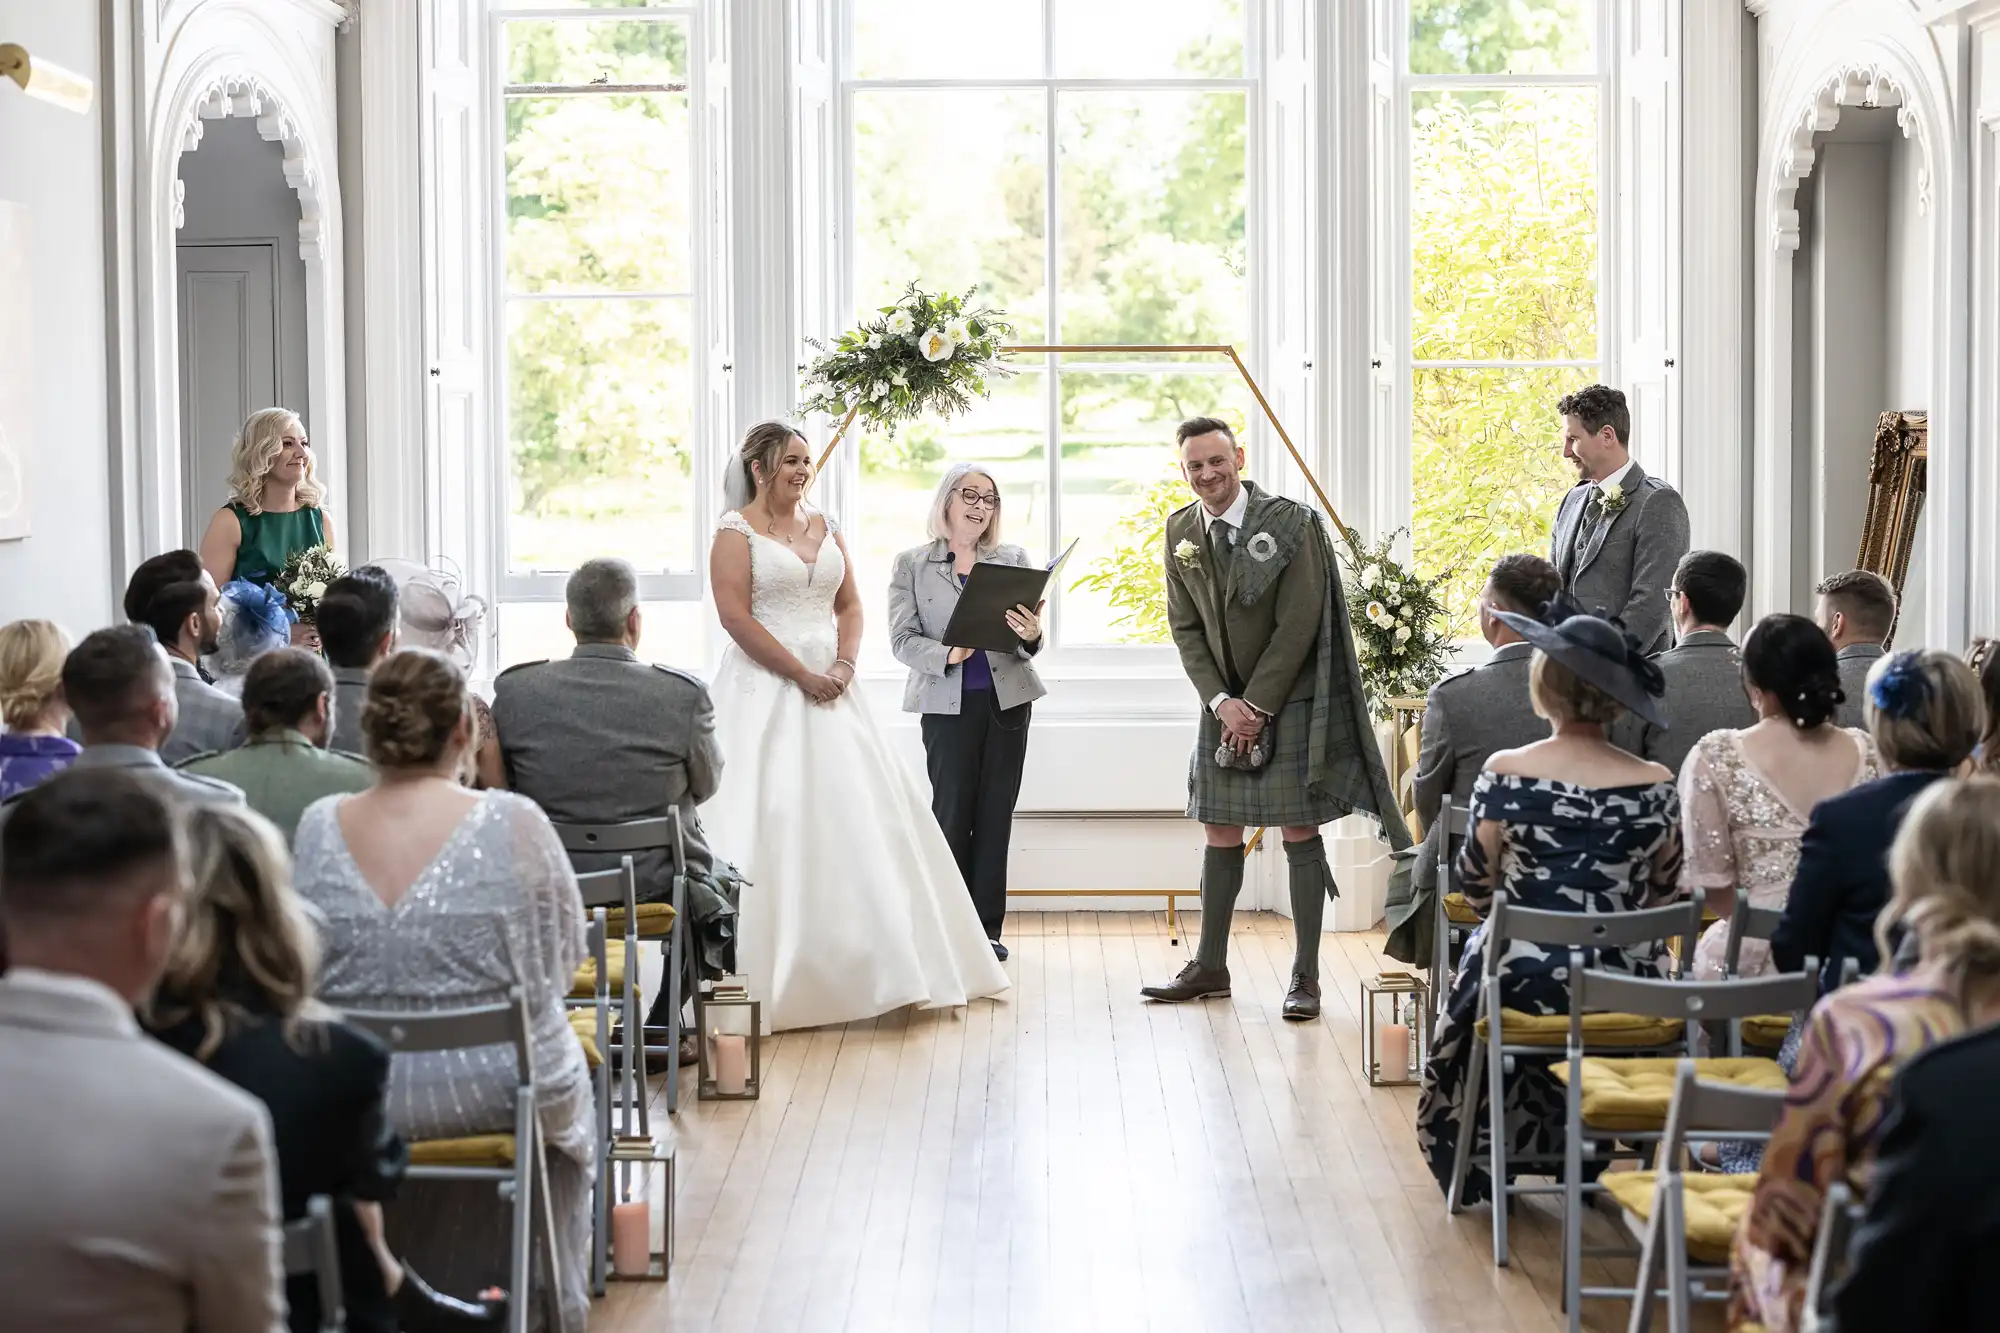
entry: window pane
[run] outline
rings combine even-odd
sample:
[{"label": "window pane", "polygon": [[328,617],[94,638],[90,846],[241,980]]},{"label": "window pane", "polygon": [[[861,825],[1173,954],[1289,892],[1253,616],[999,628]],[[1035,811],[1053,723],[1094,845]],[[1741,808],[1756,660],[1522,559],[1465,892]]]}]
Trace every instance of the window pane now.
[{"label": "window pane", "polygon": [[1059,105],[1061,240],[1059,287],[1063,343],[1229,343],[1248,348],[1245,96],[1238,92],[1065,93]]},{"label": "window pane", "polygon": [[685,292],[690,290],[690,153],[687,97],[679,94],[511,98],[506,101],[507,281],[513,291],[594,291]]},{"label": "window pane", "polygon": [[864,604],[864,664],[875,670],[894,667],[886,610],[887,588],[895,554],[926,541],[926,516],[944,470],[955,461],[972,461],[987,467],[1002,496],[1001,540],[1024,548],[1033,560],[1047,560],[1048,511],[1046,374],[1031,371],[1000,382],[989,397],[964,416],[945,421],[925,420],[904,427],[893,442],[880,435],[861,438],[861,479],[855,511],[858,523],[846,537]]},{"label": "window pane", "polygon": [[1598,355],[1598,102],[1594,89],[1555,89],[1418,95],[1413,114],[1410,161],[1413,355],[1418,360],[1490,359],[1519,360],[1593,359]]},{"label": "window pane", "polygon": [[1427,576],[1451,569],[1456,572],[1442,593],[1457,636],[1477,633],[1474,600],[1497,556],[1514,551],[1548,556],[1552,523],[1561,499],[1576,479],[1561,453],[1561,425],[1555,406],[1561,395],[1594,380],[1595,367],[1468,370],[1418,369],[1414,372],[1412,415],[1413,551],[1417,570]]},{"label": "window pane", "polygon": [[692,0],[495,0],[493,8],[500,11],[518,10],[573,9],[581,11],[592,10],[645,9],[651,7],[670,7],[689,4]]},{"label": "window pane", "polygon": [[[710,668],[707,637],[712,616],[703,602],[642,603],[642,638],[637,652],[642,661],[656,662],[707,675]],[[492,669],[495,674],[520,663],[568,657],[576,644],[565,624],[565,607],[562,602],[503,603],[498,610],[499,657]]]},{"label": "window pane", "polygon": [[1163,528],[1166,515],[1194,498],[1179,474],[1173,432],[1180,421],[1195,415],[1218,415],[1244,435],[1253,407],[1241,378],[1232,370],[1222,374],[1125,375],[1067,372],[1062,375],[1062,443],[1061,550],[1072,538],[1081,540],[1064,572],[1059,631],[1064,646],[1168,642],[1164,609]]},{"label": "window pane", "polygon": [[1043,75],[1042,0],[852,0],[854,76],[861,79],[918,79],[1039,78]]},{"label": "window pane", "polygon": [[637,21],[516,20],[505,24],[507,84],[653,84],[685,81],[687,73],[687,27],[679,20]]},{"label": "window pane", "polygon": [[1245,22],[1241,0],[1062,0],[1054,6],[1057,76],[1069,78],[1243,77]]},{"label": "window pane", "polygon": [[853,96],[855,171],[855,294],[858,310],[870,311],[894,301],[912,280],[931,290],[961,290],[977,282],[983,300],[1007,312],[1025,341],[1040,341],[1045,331],[1045,101],[1040,93],[954,90],[860,92]]},{"label": "window pane", "polygon": [[565,571],[594,556],[617,553],[646,571],[693,569],[690,406],[693,400],[690,365],[689,304],[683,300],[578,299],[574,300],[516,300],[508,306],[510,484],[509,569]]},{"label": "window pane", "polygon": [[1410,0],[1409,69],[1418,75],[1584,73],[1594,69],[1592,34],[1597,16],[1594,0]]}]

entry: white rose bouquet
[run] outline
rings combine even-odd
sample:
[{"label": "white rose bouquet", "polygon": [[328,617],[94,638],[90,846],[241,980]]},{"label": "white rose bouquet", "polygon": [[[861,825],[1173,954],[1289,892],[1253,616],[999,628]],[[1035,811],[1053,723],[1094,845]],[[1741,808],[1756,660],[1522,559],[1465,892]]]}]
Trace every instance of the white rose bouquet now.
[{"label": "white rose bouquet", "polygon": [[810,344],[821,352],[805,373],[803,410],[845,419],[850,414],[893,437],[900,424],[925,415],[948,417],[962,413],[990,392],[991,381],[1013,373],[1004,360],[1003,348],[1015,331],[1000,311],[972,304],[976,287],[960,295],[925,293],[912,284],[899,301],[835,340],[831,348],[815,341]]},{"label": "white rose bouquet", "polygon": [[1392,547],[1400,531],[1370,544],[1352,536],[1343,557],[1348,569],[1346,596],[1365,688],[1377,717],[1388,716],[1387,699],[1422,695],[1444,674],[1450,643],[1447,615],[1437,591],[1449,578],[1448,572],[1427,580],[1419,578],[1392,555]]},{"label": "white rose bouquet", "polygon": [[347,573],[346,568],[328,546],[322,544],[296,551],[288,557],[276,583],[277,590],[283,593],[301,623],[315,625],[318,607],[330,584]]}]

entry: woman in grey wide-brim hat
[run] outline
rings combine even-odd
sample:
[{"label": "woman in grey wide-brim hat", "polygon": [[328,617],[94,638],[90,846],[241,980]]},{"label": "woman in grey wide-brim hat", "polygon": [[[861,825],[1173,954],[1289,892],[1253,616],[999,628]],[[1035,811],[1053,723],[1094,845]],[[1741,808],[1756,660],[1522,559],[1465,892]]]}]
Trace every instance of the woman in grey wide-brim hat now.
[{"label": "woman in grey wide-brim hat", "polygon": [[[1552,724],[1547,739],[1490,756],[1470,798],[1471,831],[1458,862],[1466,898],[1482,917],[1502,889],[1512,906],[1602,915],[1658,905],[1679,897],[1680,809],[1674,773],[1611,745],[1604,730],[1627,709],[1657,724],[1663,681],[1636,641],[1614,622],[1551,606],[1541,619],[1498,611],[1498,617],[1535,647],[1529,687],[1535,711]],[[1485,1145],[1487,1087],[1472,1092],[1467,1076],[1479,1054],[1474,1032],[1487,936],[1483,927],[1470,939],[1424,1072],[1418,1117],[1420,1144],[1442,1189],[1449,1193],[1459,1134],[1479,1135],[1461,1198],[1469,1202],[1492,1196]],[[1560,1087],[1543,1067],[1523,1064],[1505,1079],[1510,1156],[1563,1152],[1564,1104]],[[1530,1014],[1566,1014],[1568,952],[1511,942],[1499,981],[1502,1007]],[[1652,946],[1598,950],[1595,965],[1645,976],[1660,975]]]}]

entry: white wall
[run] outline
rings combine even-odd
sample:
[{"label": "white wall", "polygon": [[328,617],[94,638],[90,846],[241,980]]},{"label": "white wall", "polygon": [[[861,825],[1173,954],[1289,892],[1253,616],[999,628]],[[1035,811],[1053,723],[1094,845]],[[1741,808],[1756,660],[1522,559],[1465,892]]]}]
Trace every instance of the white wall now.
[{"label": "white wall", "polygon": [[[84,116],[26,98],[12,83],[0,83],[0,198],[27,206],[32,216],[31,291],[35,356],[32,374],[35,427],[29,473],[35,530],[26,540],[0,543],[0,622],[28,616],[55,618],[79,635],[111,620],[114,604],[107,427],[107,361],[101,100]],[[88,3],[51,3],[47,0],[0,0],[0,38],[96,79],[99,66],[99,6]]]},{"label": "white wall", "polygon": [[[1918,211],[1920,154],[1915,145],[1899,137],[1887,144],[1886,263],[1884,290],[1885,333],[1884,410],[1929,410],[1933,369],[1932,320],[1934,301],[1931,272],[1929,220]],[[1901,645],[1929,644],[1933,637],[1928,619],[1929,565],[1925,521],[1920,518],[1915,532],[1914,549],[1905,580],[1897,641]]]}]

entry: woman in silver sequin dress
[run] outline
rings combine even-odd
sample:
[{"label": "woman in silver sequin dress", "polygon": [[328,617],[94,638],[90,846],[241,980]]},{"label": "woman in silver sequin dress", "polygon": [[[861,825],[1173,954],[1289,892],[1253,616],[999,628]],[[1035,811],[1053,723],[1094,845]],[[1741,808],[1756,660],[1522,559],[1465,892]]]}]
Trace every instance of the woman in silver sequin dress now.
[{"label": "woman in silver sequin dress", "polygon": [[[584,922],[574,875],[548,820],[531,802],[505,792],[472,793],[454,780],[474,733],[465,675],[434,651],[406,650],[385,661],[372,675],[362,721],[366,746],[382,777],[373,791],[317,801],[300,821],[295,846],[297,887],[324,918],[325,950],[321,998],[339,1008],[412,1012],[496,1002],[517,984],[526,994],[556,1236],[554,1266],[565,1333],[583,1333],[587,1320],[593,1134],[591,1088],[580,1045],[565,1019],[563,999],[584,956]],[[505,1282],[509,1209],[492,1190],[458,1182],[410,1182],[387,1214],[392,1245],[447,1290],[466,1292]],[[497,1048],[397,1057],[392,1069],[388,1112],[395,1129],[410,1141],[512,1131],[516,1070],[512,1050]]]}]

